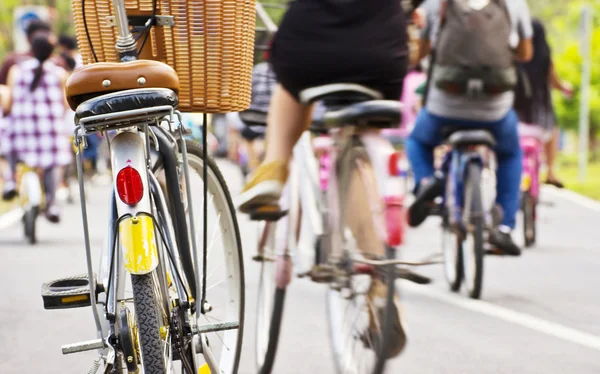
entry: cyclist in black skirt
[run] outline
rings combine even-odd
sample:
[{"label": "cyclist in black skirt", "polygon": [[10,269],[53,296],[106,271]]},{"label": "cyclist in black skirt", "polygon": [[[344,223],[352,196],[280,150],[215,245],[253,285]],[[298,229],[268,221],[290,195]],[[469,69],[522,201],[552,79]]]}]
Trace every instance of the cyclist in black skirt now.
[{"label": "cyclist in black skirt", "polygon": [[[288,164],[295,144],[310,122],[312,108],[299,102],[299,93],[304,89],[332,83],[357,83],[382,92],[385,99],[399,100],[409,60],[406,14],[404,10],[414,10],[422,1],[405,1],[408,5],[403,7],[400,0],[297,0],[292,2],[272,43],[271,61],[278,82],[271,100],[267,121],[266,148],[265,160],[257,169],[246,185],[238,199],[239,209],[247,213],[251,207],[277,203],[288,176]],[[397,355],[403,350],[406,340],[400,314],[399,304],[395,303],[397,317],[393,326],[396,335],[388,351],[392,355]],[[377,298],[379,293],[385,294],[387,288],[379,286],[374,282],[368,297]]]}]

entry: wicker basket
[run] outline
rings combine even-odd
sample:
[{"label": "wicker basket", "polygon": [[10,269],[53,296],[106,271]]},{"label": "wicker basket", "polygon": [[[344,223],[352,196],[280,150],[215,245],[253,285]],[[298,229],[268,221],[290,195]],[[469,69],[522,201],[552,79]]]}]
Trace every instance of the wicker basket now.
[{"label": "wicker basket", "polygon": [[[173,16],[174,26],[153,26],[139,58],[159,60],[173,67],[180,78],[179,110],[189,112],[221,113],[240,111],[249,108],[251,93],[251,75],[253,63],[255,25],[255,0],[156,0],[157,5],[156,16]],[[99,61],[117,61],[116,40],[116,28],[111,26],[109,20],[113,15],[112,0],[85,0],[86,22],[94,50]],[[82,0],[72,0],[73,9],[79,45],[86,63],[91,63],[95,61],[84,29]],[[153,12],[153,0],[125,0],[128,16],[151,16]],[[144,37],[140,37],[138,44],[141,45]]]}]

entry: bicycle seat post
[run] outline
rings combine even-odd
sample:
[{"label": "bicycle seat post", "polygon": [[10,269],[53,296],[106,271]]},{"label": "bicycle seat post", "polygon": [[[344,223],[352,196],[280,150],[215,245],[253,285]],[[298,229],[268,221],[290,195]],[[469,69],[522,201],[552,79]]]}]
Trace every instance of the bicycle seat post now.
[{"label": "bicycle seat post", "polygon": [[137,44],[130,30],[124,0],[113,0],[113,5],[115,16],[115,22],[117,29],[117,42],[115,46],[119,54],[119,58],[121,62],[136,60],[137,58]]}]

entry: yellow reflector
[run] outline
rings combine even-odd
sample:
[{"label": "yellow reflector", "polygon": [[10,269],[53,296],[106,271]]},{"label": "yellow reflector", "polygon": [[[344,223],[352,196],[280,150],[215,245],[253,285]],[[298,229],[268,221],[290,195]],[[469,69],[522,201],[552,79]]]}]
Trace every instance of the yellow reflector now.
[{"label": "yellow reflector", "polygon": [[526,191],[530,188],[531,184],[531,176],[529,175],[523,175],[522,178],[521,185],[521,189],[522,191]]},{"label": "yellow reflector", "polygon": [[211,372],[209,367],[207,363],[206,363],[198,369],[198,374],[210,374]]},{"label": "yellow reflector", "polygon": [[61,302],[64,303],[68,303],[80,301],[88,300],[88,295],[73,295],[75,296],[70,296],[61,298]]}]

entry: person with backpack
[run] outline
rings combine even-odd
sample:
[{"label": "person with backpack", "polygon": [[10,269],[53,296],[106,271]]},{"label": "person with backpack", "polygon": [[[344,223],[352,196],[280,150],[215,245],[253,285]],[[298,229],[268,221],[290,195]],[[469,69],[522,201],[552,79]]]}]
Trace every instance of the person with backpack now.
[{"label": "person with backpack", "polygon": [[[416,187],[416,199],[409,209],[409,224],[415,228],[427,218],[434,199],[442,194],[444,189],[444,179],[434,173],[434,148],[443,142],[443,129],[449,126],[467,128],[483,128],[492,132],[496,140],[495,152],[498,160],[496,202],[504,209],[502,224],[491,233],[489,239],[491,244],[508,255],[519,256],[522,250],[511,239],[511,232],[515,225],[519,202],[520,181],[522,168],[518,132],[518,118],[513,108],[514,95],[513,90],[517,81],[516,61],[525,62],[531,60],[533,53],[532,39],[533,33],[529,9],[525,0],[439,0],[436,23],[429,28],[433,63],[430,70],[424,108],[419,114],[415,127],[406,144],[408,157],[414,172]],[[436,14],[436,7],[428,7],[428,15]]]}]

